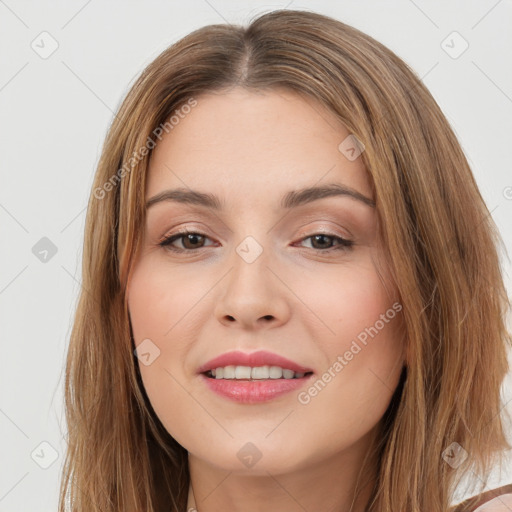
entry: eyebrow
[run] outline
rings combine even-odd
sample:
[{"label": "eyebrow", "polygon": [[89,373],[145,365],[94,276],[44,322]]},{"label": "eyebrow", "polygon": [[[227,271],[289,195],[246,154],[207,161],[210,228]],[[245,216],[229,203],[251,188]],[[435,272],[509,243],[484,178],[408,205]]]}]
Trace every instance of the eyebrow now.
[{"label": "eyebrow", "polygon": [[[356,200],[370,207],[375,208],[375,202],[371,199],[365,196],[356,190],[344,185],[333,183],[325,186],[309,187],[290,191],[282,198],[281,205],[281,209],[289,209],[304,205],[317,200],[329,197],[338,196],[345,196]],[[218,211],[224,208],[223,202],[215,195],[184,188],[175,189],[162,191],[151,198],[146,202],[146,208],[149,208],[155,204],[165,201],[173,201],[181,203],[203,206]]]}]

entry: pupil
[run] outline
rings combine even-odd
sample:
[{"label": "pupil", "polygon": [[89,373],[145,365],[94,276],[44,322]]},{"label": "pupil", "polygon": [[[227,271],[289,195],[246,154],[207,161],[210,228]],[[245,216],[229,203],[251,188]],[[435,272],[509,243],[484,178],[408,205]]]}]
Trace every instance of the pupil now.
[{"label": "pupil", "polygon": [[[186,236],[186,243],[192,242],[192,246],[196,242],[198,241],[193,239],[201,238],[201,235],[194,234],[190,234]],[[192,248],[194,248],[193,246]]]},{"label": "pupil", "polygon": [[[317,239],[322,239],[322,237],[325,241],[325,239],[329,239],[330,237],[326,235],[315,235],[314,238],[315,241],[319,240]],[[321,246],[324,244],[320,243]],[[328,241],[327,244],[328,245],[329,245]]]}]

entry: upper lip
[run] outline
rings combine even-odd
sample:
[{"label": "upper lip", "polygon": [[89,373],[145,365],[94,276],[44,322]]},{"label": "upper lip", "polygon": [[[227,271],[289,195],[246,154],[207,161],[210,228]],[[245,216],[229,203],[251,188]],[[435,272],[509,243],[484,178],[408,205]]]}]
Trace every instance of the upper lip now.
[{"label": "upper lip", "polygon": [[257,352],[247,353],[240,351],[231,351],[220,355],[210,360],[198,368],[198,373],[203,373],[210,370],[231,365],[238,366],[258,367],[267,365],[270,366],[278,366],[284,369],[289,369],[299,373],[303,373],[312,372],[313,370],[277,354],[267,351],[262,350]]}]

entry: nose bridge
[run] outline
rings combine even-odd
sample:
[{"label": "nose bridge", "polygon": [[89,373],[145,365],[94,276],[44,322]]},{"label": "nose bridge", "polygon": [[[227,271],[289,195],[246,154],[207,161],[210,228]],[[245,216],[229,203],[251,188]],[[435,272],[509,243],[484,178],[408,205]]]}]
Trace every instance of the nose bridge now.
[{"label": "nose bridge", "polygon": [[221,289],[221,293],[216,306],[216,315],[219,321],[224,322],[227,318],[231,322],[235,321],[247,326],[255,326],[260,319],[284,322],[290,313],[283,288],[279,286],[279,281],[271,270],[273,266],[272,250],[269,246],[269,238],[264,235],[246,235],[239,244],[235,246],[232,256],[229,261],[230,270]]},{"label": "nose bridge", "polygon": [[271,241],[273,233],[269,229],[262,213],[268,207],[259,201],[249,204],[244,201],[242,206],[238,211],[240,212],[233,227],[235,231],[232,235],[235,242],[234,249],[230,263],[236,267],[231,271],[241,276],[250,277],[255,273],[259,275],[268,271],[265,265],[272,265],[271,260],[272,245]]},{"label": "nose bridge", "polygon": [[270,296],[270,292],[273,286],[270,280],[272,274],[267,267],[271,265],[271,249],[268,245],[268,240],[262,240],[261,236],[256,237],[252,235],[247,235],[242,240],[235,248],[230,263],[232,270],[228,281],[231,294],[237,294],[246,295],[255,299],[266,295]]}]

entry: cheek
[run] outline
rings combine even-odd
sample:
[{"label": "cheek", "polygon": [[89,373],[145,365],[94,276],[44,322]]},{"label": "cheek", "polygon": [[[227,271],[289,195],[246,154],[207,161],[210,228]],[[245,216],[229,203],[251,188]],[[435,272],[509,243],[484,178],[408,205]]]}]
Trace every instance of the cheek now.
[{"label": "cheek", "polygon": [[384,412],[398,382],[404,361],[403,352],[404,345],[401,304],[393,298],[394,288],[384,286],[373,262],[368,262],[336,269],[336,276],[319,276],[313,281],[302,282],[301,295],[308,298],[308,304],[321,320],[321,327],[316,319],[310,329],[310,336],[316,340],[324,355],[324,364],[316,384],[299,397],[299,402],[309,409],[310,417],[329,417],[335,424],[341,422],[348,432],[353,428],[359,431],[365,425],[369,428],[375,424]]},{"label": "cheek", "polygon": [[[308,425],[309,432],[322,441],[318,443],[316,456],[320,459],[329,454],[331,450],[342,449],[354,443],[378,424],[388,407],[399,380],[404,363],[401,324],[401,313],[396,311],[389,302],[376,301],[372,304],[366,303],[367,308],[362,315],[359,307],[363,304],[355,301],[345,307],[341,306],[343,316],[336,325],[336,336],[327,335],[323,336],[326,362],[316,379],[296,397],[300,407],[295,419],[299,424]],[[384,314],[385,320],[381,320],[380,314]]]},{"label": "cheek", "polygon": [[194,314],[194,306],[205,294],[205,282],[182,271],[177,271],[159,262],[157,258],[148,258],[136,268],[131,277],[128,296],[128,304],[134,337],[136,343],[146,338],[152,338],[156,344],[163,344],[170,338],[176,339],[175,333],[196,324],[193,320]]},{"label": "cheek", "polygon": [[[303,318],[309,318],[308,323],[311,338],[320,341],[322,350],[330,354],[343,352],[349,348],[352,340],[358,337],[363,340],[369,336],[368,332],[376,323],[382,338],[394,339],[394,328],[398,322],[389,317],[395,318],[397,305],[394,296],[398,296],[391,285],[385,286],[380,278],[387,279],[385,272],[377,270],[369,254],[357,262],[343,265],[319,267],[317,271],[306,274],[299,280],[295,280],[294,290],[314,314],[305,314]],[[387,343],[379,346],[385,351]],[[381,319],[384,314],[384,325]],[[392,308],[388,315],[385,313]]]},{"label": "cheek", "polygon": [[[190,419],[198,415],[193,403],[184,388],[184,361],[191,340],[196,336],[193,332],[199,322],[193,320],[194,312],[193,307],[204,293],[204,289],[197,285],[193,279],[178,272],[171,272],[156,261],[149,258],[137,266],[132,274],[128,289],[128,305],[135,345],[146,348],[140,354],[150,353],[149,361],[140,356],[137,360],[144,388],[156,414],[170,434],[180,443],[186,442],[186,434]],[[176,410],[180,410],[180,415],[176,418]]]}]

